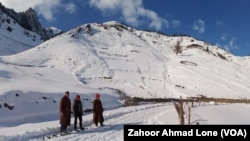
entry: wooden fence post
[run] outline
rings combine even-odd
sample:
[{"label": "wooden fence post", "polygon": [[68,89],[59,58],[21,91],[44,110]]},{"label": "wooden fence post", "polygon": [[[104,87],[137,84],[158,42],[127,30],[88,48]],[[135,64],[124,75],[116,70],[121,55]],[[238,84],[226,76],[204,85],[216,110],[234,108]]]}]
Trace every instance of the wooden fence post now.
[{"label": "wooden fence post", "polygon": [[182,99],[180,96],[180,100],[178,104],[176,103],[174,103],[174,105],[179,117],[180,124],[183,125],[185,124],[184,119],[183,103]]},{"label": "wooden fence post", "polygon": [[188,123],[190,126],[190,121],[191,113],[191,109],[189,105],[188,110]]}]

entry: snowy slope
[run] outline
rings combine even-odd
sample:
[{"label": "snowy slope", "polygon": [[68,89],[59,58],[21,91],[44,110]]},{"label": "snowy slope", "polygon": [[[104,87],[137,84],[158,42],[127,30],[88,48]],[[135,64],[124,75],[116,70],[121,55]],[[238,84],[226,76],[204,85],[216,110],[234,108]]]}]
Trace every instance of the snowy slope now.
[{"label": "snowy slope", "polygon": [[[249,97],[250,75],[248,72],[250,65],[249,58],[237,57],[221,49],[190,37],[171,37],[152,32],[140,31],[115,22],[109,22],[102,24],[91,24],[91,31],[88,30],[86,25],[79,26],[61,35],[43,43],[36,47],[18,54],[0,58],[5,63],[25,66],[38,67],[55,68],[72,75],[78,79],[83,85],[99,89],[108,88],[117,89],[122,91],[131,96],[144,97],[174,97],[185,96],[183,97],[202,95],[209,97],[244,98]],[[182,49],[182,53],[176,54],[173,47],[179,42]]]},{"label": "snowy slope", "polygon": [[41,40],[41,36],[36,33],[29,31],[21,27],[15,20],[8,16],[4,13],[0,12],[0,55],[10,55],[18,53],[26,50],[36,46],[43,42],[43,40]]}]

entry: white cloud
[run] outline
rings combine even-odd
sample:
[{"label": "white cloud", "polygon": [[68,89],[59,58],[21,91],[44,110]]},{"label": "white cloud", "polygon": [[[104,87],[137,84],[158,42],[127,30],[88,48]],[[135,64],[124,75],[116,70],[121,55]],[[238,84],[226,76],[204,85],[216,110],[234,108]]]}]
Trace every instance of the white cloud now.
[{"label": "white cloud", "polygon": [[74,13],[77,9],[76,5],[72,3],[67,3],[69,4],[65,4],[66,11],[68,11],[70,13]]},{"label": "white cloud", "polygon": [[235,42],[236,38],[234,37],[230,39],[232,40],[229,41],[229,47],[232,49],[237,49],[238,47],[239,46],[235,45]]},{"label": "white cloud", "polygon": [[[223,48],[228,51],[230,52],[232,50],[240,48],[238,46],[238,45],[235,44],[235,42],[236,38],[234,37],[232,37],[228,42],[227,44],[223,45]],[[226,39],[225,38],[225,40],[226,40]]]},{"label": "white cloud", "polygon": [[37,1],[31,0],[0,0],[0,1],[5,7],[13,9],[18,12],[22,12],[26,10],[31,7],[35,7],[36,5],[40,5],[42,2],[42,0],[35,0]]},{"label": "white cloud", "polygon": [[174,28],[178,27],[179,25],[180,27],[180,23],[181,24],[179,20],[172,20],[171,22]]},{"label": "white cloud", "polygon": [[8,8],[14,9],[15,11],[20,12],[26,11],[30,7],[36,10],[38,14],[42,15],[45,19],[49,20],[53,20],[54,15],[56,12],[61,10],[65,10],[70,13],[74,12],[76,10],[76,6],[72,3],[63,4],[62,0],[0,0],[1,3]]},{"label": "white cloud", "polygon": [[225,25],[227,24],[221,21],[216,21],[216,25],[221,26]]},{"label": "white cloud", "polygon": [[118,9],[119,4],[120,6],[121,1],[115,0],[90,0],[90,5],[98,8],[99,9],[103,11],[108,10],[112,10],[113,8],[113,10],[117,8]]},{"label": "white cloud", "polygon": [[168,27],[169,27],[169,24],[167,20],[158,16],[158,14],[151,10],[147,9],[144,8],[142,0],[123,0],[125,1],[119,0],[90,0],[90,5],[97,8],[103,12],[103,13],[110,12],[117,12],[117,11],[121,12],[122,15],[125,21],[134,26],[137,26],[143,24],[140,18],[147,18],[150,20],[149,27],[153,28],[157,30],[160,30],[163,26]]},{"label": "white cloud", "polygon": [[47,0],[43,0],[43,3],[41,4],[37,4],[35,7],[36,10],[37,8],[38,14],[41,14],[45,19],[49,20],[53,20],[54,18],[53,13],[55,13],[60,6],[60,0],[55,0],[51,1]]},{"label": "white cloud", "polygon": [[225,34],[222,34],[221,39],[222,40],[226,40],[227,38],[227,34],[223,33]]},{"label": "white cloud", "polygon": [[193,25],[193,30],[198,31],[199,34],[200,32],[200,34],[205,32],[205,22],[203,20],[199,19],[200,20],[196,21],[195,22]]}]

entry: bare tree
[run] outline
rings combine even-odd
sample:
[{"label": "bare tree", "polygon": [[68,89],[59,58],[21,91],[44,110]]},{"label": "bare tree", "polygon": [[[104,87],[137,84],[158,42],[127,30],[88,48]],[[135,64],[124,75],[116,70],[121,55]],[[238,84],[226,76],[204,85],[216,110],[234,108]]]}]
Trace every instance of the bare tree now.
[{"label": "bare tree", "polygon": [[91,26],[92,25],[88,24],[86,26],[86,31],[89,32],[91,31]]},{"label": "bare tree", "polygon": [[204,46],[206,46],[206,52],[209,53],[209,44],[206,42],[204,42]]},{"label": "bare tree", "polygon": [[177,56],[178,52],[180,55],[182,53],[182,49],[180,45],[180,41],[177,41],[176,46],[175,44],[174,49]]}]

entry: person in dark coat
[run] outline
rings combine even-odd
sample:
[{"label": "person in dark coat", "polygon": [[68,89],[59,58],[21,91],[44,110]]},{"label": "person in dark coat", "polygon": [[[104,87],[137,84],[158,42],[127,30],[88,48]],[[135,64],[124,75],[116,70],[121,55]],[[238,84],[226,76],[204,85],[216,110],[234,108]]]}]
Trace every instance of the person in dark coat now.
[{"label": "person in dark coat", "polygon": [[79,126],[81,130],[85,130],[84,129],[82,125],[82,118],[83,112],[82,103],[80,97],[80,95],[77,95],[74,100],[73,105],[74,120],[74,130],[77,130],[77,121],[79,118]]},{"label": "person in dark coat", "polygon": [[70,95],[69,91],[66,91],[63,97],[61,98],[59,106],[60,116],[60,120],[61,128],[60,133],[63,134],[63,133],[67,134],[67,127],[70,126],[71,114],[71,102],[69,96]]},{"label": "person in dark coat", "polygon": [[100,99],[100,94],[98,93],[96,93],[96,98],[93,102],[93,122],[97,127],[99,122],[101,126],[104,126],[103,122],[104,122],[103,112],[103,108],[102,103]]}]

